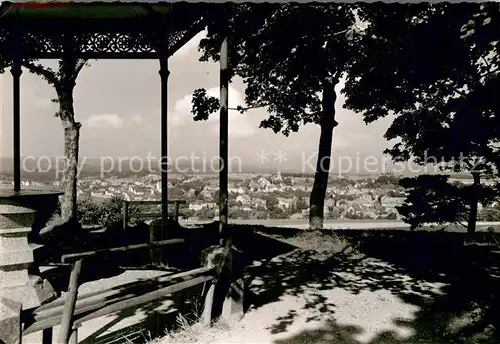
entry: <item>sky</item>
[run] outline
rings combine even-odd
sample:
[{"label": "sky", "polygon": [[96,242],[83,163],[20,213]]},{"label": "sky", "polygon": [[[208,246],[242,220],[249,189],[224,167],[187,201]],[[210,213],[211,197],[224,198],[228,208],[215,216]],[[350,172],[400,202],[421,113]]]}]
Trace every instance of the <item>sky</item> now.
[{"label": "sky", "polygon": [[[96,158],[107,157],[121,158],[137,156],[160,156],[160,92],[159,63],[155,60],[95,60],[79,74],[74,94],[76,119],[82,123],[80,143],[80,157]],[[194,122],[190,113],[192,92],[197,88],[206,88],[211,95],[218,96],[219,88],[219,67],[217,63],[199,62],[198,42],[204,36],[202,31],[169,59],[170,76],[169,81],[168,117],[169,155],[173,158],[184,156],[211,159],[218,153],[218,114],[213,114],[207,122]],[[319,126],[312,124],[301,127],[299,131],[287,137],[259,127],[260,121],[269,115],[265,109],[256,109],[244,114],[230,110],[229,121],[229,156],[246,165],[279,163],[283,169],[301,169],[305,164],[314,163],[319,139]],[[56,157],[63,155],[63,132],[60,120],[54,116],[58,106],[49,100],[55,97],[55,91],[41,78],[24,70],[21,81],[21,155],[39,157],[43,156]],[[335,130],[332,151],[334,163],[346,159],[373,157],[382,166],[387,159],[382,156],[383,150],[390,145],[382,137],[390,123],[390,118],[383,119],[367,126],[359,114],[343,109],[344,98],[341,94],[336,101],[336,117],[339,124]],[[0,124],[0,152],[2,157],[12,157],[12,78],[7,70],[0,78],[1,113]],[[243,106],[244,86],[243,82],[235,81],[229,87],[229,107]],[[48,65],[54,65],[54,61],[41,61]],[[275,162],[278,155],[282,157],[281,161]]]}]

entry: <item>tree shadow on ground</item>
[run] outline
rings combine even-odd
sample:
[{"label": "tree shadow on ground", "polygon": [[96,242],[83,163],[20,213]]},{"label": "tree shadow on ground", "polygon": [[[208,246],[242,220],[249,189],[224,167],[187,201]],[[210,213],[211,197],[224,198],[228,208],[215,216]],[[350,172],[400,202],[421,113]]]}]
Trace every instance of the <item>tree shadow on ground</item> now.
[{"label": "tree shadow on ground", "polygon": [[[305,300],[300,309],[292,309],[268,326],[271,332],[277,334],[286,332],[304,310],[309,314],[306,323],[327,320],[324,326],[313,331],[307,331],[279,343],[327,342],[383,344],[402,343],[500,343],[498,333],[500,304],[498,296],[500,269],[500,255],[495,245],[464,245],[464,234],[459,233],[389,230],[355,230],[335,231],[333,235],[319,234],[319,241],[340,240],[357,250],[360,254],[348,254],[337,251],[326,254],[313,249],[300,250],[285,241],[292,242],[303,234],[301,230],[285,228],[270,228],[259,226],[229,226],[233,232],[235,246],[242,251],[246,265],[253,265],[247,269],[247,286],[253,281],[246,299],[248,308],[257,309],[286,297],[299,296]],[[340,306],[324,296],[323,292],[335,288],[353,295],[369,292],[385,291],[416,310],[413,319],[396,318],[391,320],[395,327],[411,329],[411,334],[403,337],[395,331],[380,332],[368,341],[358,339],[367,330],[359,326],[340,324],[335,320]],[[170,225],[167,238],[186,238],[185,244],[170,246],[165,250],[165,257],[171,266],[183,271],[199,267],[202,249],[218,243],[218,222],[192,228]],[[89,233],[64,245],[45,248],[39,258],[56,261],[65,253],[145,242],[149,237],[149,226],[130,228],[125,232]],[[126,253],[102,255],[87,261],[82,272],[84,282],[117,275],[122,272],[118,267],[144,264],[149,256],[149,250],[138,250]],[[160,336],[164,328],[174,328],[172,317],[160,314],[155,310],[159,304],[155,303],[119,312],[118,316],[124,318],[130,317],[140,310],[146,314],[146,323],[153,324],[151,332]],[[173,298],[176,309],[186,314],[190,311],[183,302],[187,294],[180,293]],[[59,291],[67,288],[69,269],[59,273]],[[193,288],[194,297],[201,300],[201,289]],[[478,241],[488,241],[496,235],[490,234],[490,238],[478,237]],[[280,237],[278,241],[267,236]]]},{"label": "tree shadow on ground", "polygon": [[[151,341],[156,338],[162,337],[168,332],[177,330],[184,324],[179,321],[179,318],[188,323],[193,323],[197,320],[201,313],[200,302],[201,300],[202,286],[197,286],[162,298],[146,304],[128,308],[117,312],[112,315],[115,319],[97,330],[84,340],[80,344],[138,343],[142,344]],[[120,326],[118,329],[112,330],[113,327],[126,320],[142,313],[142,319],[137,323],[126,326]],[[165,308],[165,303],[169,303],[166,307]]]},{"label": "tree shadow on ground", "polygon": [[[35,262],[39,265],[61,263],[61,257],[65,254],[145,243],[149,241],[149,226],[145,224],[140,224],[123,230],[119,225],[104,230],[91,232],[81,231],[62,242],[53,242],[52,244],[43,246],[35,250]],[[165,246],[161,248],[163,260],[171,267],[181,270],[185,270],[197,268],[201,265],[201,252],[207,247],[218,244],[219,238],[219,223],[215,222],[186,228],[173,221],[170,221],[163,239],[171,239],[180,238],[185,239],[184,243]],[[146,248],[112,253],[102,253],[97,256],[86,258],[80,278],[82,283],[117,276],[125,270],[121,267],[142,267],[150,265],[150,249]],[[264,259],[270,255],[277,255],[292,250],[294,247],[261,235],[255,232],[253,226],[247,226],[229,225],[229,229],[233,231],[233,244],[243,252],[245,262],[249,264],[256,260]],[[68,286],[70,267],[60,267],[44,274],[44,275],[58,292],[65,291]]]},{"label": "tree shadow on ground", "polygon": [[[286,297],[300,296],[305,301],[299,310],[292,309],[268,328],[274,334],[285,333],[305,309],[310,315],[306,322],[326,320],[326,325],[313,331],[306,331],[294,337],[275,343],[320,343],[324,342],[386,344],[391,343],[499,343],[500,339],[496,330],[500,324],[500,304],[498,300],[500,256],[497,246],[479,245],[464,245],[464,235],[459,233],[364,230],[335,231],[333,239],[346,241],[352,247],[356,247],[359,254],[321,254],[313,250],[296,250],[255,269],[252,276],[259,276],[251,287],[251,308],[256,309]],[[414,309],[413,319],[392,319],[392,325],[407,330],[405,338],[395,331],[387,331],[377,334],[370,339],[361,341],[359,336],[368,329],[357,326],[341,326],[336,323],[338,307],[321,292],[332,289],[339,289],[352,295],[369,292],[386,291]]]},{"label": "tree shadow on ground", "polygon": [[[179,313],[185,316],[192,313],[192,303],[202,304],[203,299],[202,286],[197,286],[145,305],[130,308],[114,313],[116,319],[99,329],[83,342],[87,343],[110,342],[114,340],[132,342],[144,342],[145,334],[153,338],[164,335],[164,329],[176,330],[176,317]],[[188,228],[183,227],[176,223],[171,223],[165,236],[170,239],[177,238],[185,238],[185,243],[168,246],[163,251],[163,257],[173,271],[183,271],[198,268],[202,265],[201,252],[207,247],[218,244],[219,236],[219,223],[214,223]],[[149,238],[149,226],[137,226],[124,230],[112,230],[89,233],[81,233],[62,245],[54,246],[47,245],[38,251],[36,257],[38,263],[59,262],[63,254],[115,247],[147,242]],[[149,261],[149,249],[139,249],[127,252],[103,253],[95,257],[85,258],[80,279],[81,284],[102,279],[105,286],[105,279],[122,274],[124,265],[132,268],[146,265]],[[229,226],[233,233],[233,243],[243,254],[244,264],[248,265],[260,260],[267,260],[277,255],[289,252],[296,247],[256,233],[252,226]],[[66,266],[45,274],[43,277],[47,278],[59,293],[67,290],[71,268]],[[151,278],[144,287],[136,288],[117,286],[112,288],[126,295],[141,295],[160,286]],[[109,334],[111,328],[122,321],[138,314],[140,312],[147,318],[139,324]],[[171,309],[176,312],[156,310],[165,299],[173,302]],[[191,300],[191,304],[185,302]]]}]

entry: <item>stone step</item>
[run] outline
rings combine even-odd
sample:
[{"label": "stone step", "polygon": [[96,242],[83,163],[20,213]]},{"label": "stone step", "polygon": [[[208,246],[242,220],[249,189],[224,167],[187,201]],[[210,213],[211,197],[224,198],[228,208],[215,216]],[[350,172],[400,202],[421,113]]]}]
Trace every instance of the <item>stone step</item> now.
[{"label": "stone step", "polygon": [[[27,234],[31,231],[31,227],[18,227],[14,228],[4,228],[0,229],[0,270],[8,270],[8,271],[26,269],[27,264],[33,262],[33,247],[28,242]],[[0,278],[7,276],[0,276]],[[4,271],[0,271],[1,274]]]},{"label": "stone step", "polygon": [[28,267],[34,260],[33,251],[35,246],[28,244],[28,236],[32,229],[36,216],[41,216],[37,221],[43,221],[47,215],[55,209],[59,192],[20,190],[0,190],[0,320],[0,343],[15,343],[20,336],[21,325],[20,320],[20,310],[36,307],[55,298],[56,294],[48,282],[35,276],[29,277]]},{"label": "stone step", "polygon": [[8,249],[4,249],[4,246],[0,251],[0,270],[8,269],[12,271],[12,267],[20,266],[21,269],[25,269],[28,264],[34,261],[33,249],[26,243],[27,248],[20,248],[16,250],[9,246]]},{"label": "stone step", "polygon": [[6,213],[2,211],[2,206],[0,203],[0,228],[5,229],[9,229],[21,227],[31,227],[34,221],[35,217],[35,213]]},{"label": "stone step", "polygon": [[16,234],[26,233],[26,236],[30,231],[31,233],[32,228],[30,227],[22,227],[4,228],[0,227],[0,237],[7,237],[16,236]]}]

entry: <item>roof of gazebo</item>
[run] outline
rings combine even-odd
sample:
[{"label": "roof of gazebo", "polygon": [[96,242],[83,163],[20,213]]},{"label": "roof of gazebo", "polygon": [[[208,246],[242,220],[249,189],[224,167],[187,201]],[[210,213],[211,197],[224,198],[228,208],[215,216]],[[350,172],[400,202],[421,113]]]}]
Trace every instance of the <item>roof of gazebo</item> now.
[{"label": "roof of gazebo", "polygon": [[38,2],[3,2],[0,6],[0,43],[3,55],[8,55],[9,39],[16,31],[22,33],[23,48],[22,53],[23,58],[60,58],[63,54],[64,37],[70,35],[74,45],[79,46],[77,54],[81,58],[159,58],[160,43],[165,40],[168,33],[168,54],[171,55],[186,43],[195,35],[204,28],[209,5],[213,8],[213,4],[178,2],[180,3],[164,2],[64,2],[60,1]]}]

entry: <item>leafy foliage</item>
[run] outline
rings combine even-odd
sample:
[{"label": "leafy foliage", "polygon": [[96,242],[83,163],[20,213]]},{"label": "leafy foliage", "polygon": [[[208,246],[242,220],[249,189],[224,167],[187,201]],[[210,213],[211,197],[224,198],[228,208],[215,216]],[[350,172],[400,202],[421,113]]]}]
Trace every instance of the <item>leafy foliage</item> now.
[{"label": "leafy foliage", "polygon": [[278,199],[274,197],[268,197],[266,200],[266,209],[271,212],[278,208],[278,203],[279,205]]},{"label": "leafy foliage", "polygon": [[207,120],[210,114],[214,113],[219,110],[220,106],[218,98],[212,97],[208,97],[205,89],[198,89],[194,91],[192,99],[192,105],[193,103],[192,111],[195,121],[203,120]]},{"label": "leafy foliage", "polygon": [[[497,94],[500,85],[498,78],[498,28],[490,24],[492,20],[498,18],[498,5],[492,6],[468,3],[456,4],[423,4],[391,6],[391,10],[382,6],[361,12],[364,19],[370,22],[361,44],[363,58],[358,59],[351,69],[343,92],[347,95],[346,107],[361,113],[367,124],[392,113],[396,117],[384,136],[389,140],[396,140],[395,146],[385,151],[396,161],[402,162],[412,160],[421,165],[432,164],[440,166],[442,170],[457,172],[471,172],[478,177],[490,178],[498,173],[499,112],[500,108]],[[412,227],[425,222],[435,222],[440,223],[461,221],[468,213],[469,230],[474,231],[475,210],[478,201],[487,201],[493,197],[493,190],[478,186],[462,187],[451,185],[441,176],[427,176],[415,179],[408,186],[409,192],[405,203],[400,210]],[[472,31],[471,26],[475,26],[473,34],[462,34]]]},{"label": "leafy foliage", "polygon": [[308,208],[308,206],[306,202],[303,198],[298,198],[295,204],[295,208],[300,211]]},{"label": "leafy foliage", "polygon": [[[231,34],[229,47],[230,75],[242,78],[246,85],[245,96],[245,106],[234,109],[244,112],[257,107],[266,107],[271,115],[259,126],[288,135],[294,131],[298,131],[301,124],[318,123],[321,117],[322,101],[321,96],[323,79],[329,76],[337,77],[348,68],[351,59],[356,56],[357,38],[353,6],[342,4],[288,4],[247,4],[232,7],[229,25]],[[219,24],[215,22],[208,26],[208,36],[200,42],[201,61],[219,61],[219,49],[222,38]],[[196,90],[192,101],[195,120],[205,119],[219,108],[217,98],[207,96],[205,90]],[[288,31],[283,35],[284,27]]]},{"label": "leafy foliage", "polygon": [[351,70],[344,91],[347,96],[346,107],[362,113],[366,122],[370,123],[393,112],[397,116],[385,135],[388,140],[396,139],[400,141],[387,151],[395,161],[406,161],[413,157],[418,164],[434,163],[430,158],[443,163],[443,168],[457,171],[475,168],[492,170],[496,162],[496,150],[491,145],[491,139],[499,136],[492,116],[498,109],[498,97],[492,96],[498,86],[498,78],[485,79],[479,61],[491,54],[490,50],[476,53],[460,35],[462,27],[481,7],[477,4],[441,4],[400,5],[395,12],[382,7],[371,11],[363,11],[364,19],[370,21],[362,46],[365,58],[360,59]]},{"label": "leafy foliage", "polygon": [[[449,175],[421,175],[415,178],[404,178],[399,182],[408,192],[404,204],[397,208],[404,221],[410,224],[412,230],[428,223],[432,223],[441,225],[453,223],[459,223],[466,222],[468,218],[470,209],[469,200],[473,191],[472,186],[459,185],[449,183]],[[494,198],[496,194],[492,188],[482,186],[479,190],[477,198],[485,205],[491,202]]]},{"label": "leafy foliage", "polygon": [[[101,203],[91,200],[93,199],[86,198],[78,202],[78,216],[79,220],[83,225],[98,226],[111,226],[122,222],[122,210],[123,198],[119,197],[115,197],[108,199]],[[131,215],[139,211],[136,206],[129,206],[129,214]],[[138,221],[131,219],[130,223],[134,223]]]},{"label": "leafy foliage", "polygon": [[[320,228],[323,224],[323,206],[327,185],[332,142],[333,129],[338,124],[335,120],[335,107],[336,93],[334,88],[344,72],[348,71],[353,59],[357,58],[359,29],[356,24],[354,6],[345,4],[306,4],[286,3],[284,4],[249,4],[229,7],[228,28],[223,27],[224,21],[216,18],[209,28],[207,38],[200,42],[200,48],[203,53],[201,60],[220,60],[219,49],[221,42],[229,31],[229,53],[230,77],[239,76],[245,83],[245,106],[236,108],[242,113],[253,108],[266,107],[270,117],[260,122],[260,127],[269,129],[287,136],[292,132],[297,132],[302,125],[311,123],[320,124],[321,130],[317,159],[323,163],[318,166],[310,199],[310,228]],[[193,100],[193,111],[195,119],[206,119],[209,115],[208,111],[216,109],[215,99],[205,96],[203,91],[197,91]],[[207,112],[196,113],[201,110]]]}]

